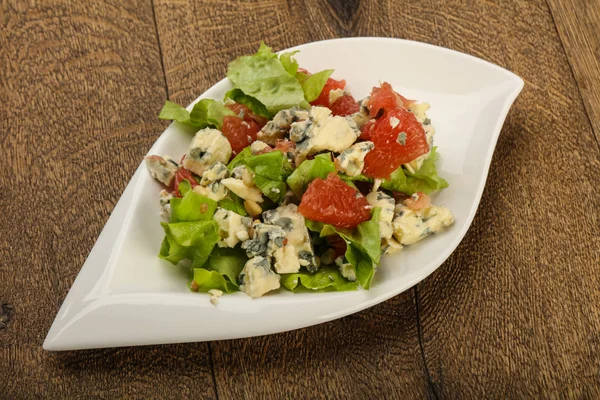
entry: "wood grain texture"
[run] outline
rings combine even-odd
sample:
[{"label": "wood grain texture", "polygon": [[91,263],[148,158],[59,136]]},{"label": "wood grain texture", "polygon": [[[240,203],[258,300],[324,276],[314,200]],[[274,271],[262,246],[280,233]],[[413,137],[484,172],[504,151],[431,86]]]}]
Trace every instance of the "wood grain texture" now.
[{"label": "wood grain texture", "polygon": [[596,0],[583,1],[567,0],[547,0],[554,19],[555,24],[572,68],[578,87],[580,91],[594,130],[597,142],[600,142],[600,1]]},{"label": "wood grain texture", "polygon": [[0,155],[5,165],[0,176],[2,221],[0,231],[0,315],[4,326],[0,328],[0,399],[153,398],[214,397],[207,344],[56,353],[43,352],[42,342],[60,306],[100,231],[142,157],[165,126],[155,118],[166,96],[151,4],[147,1],[125,2],[116,1],[42,2],[3,1],[0,7]]}]

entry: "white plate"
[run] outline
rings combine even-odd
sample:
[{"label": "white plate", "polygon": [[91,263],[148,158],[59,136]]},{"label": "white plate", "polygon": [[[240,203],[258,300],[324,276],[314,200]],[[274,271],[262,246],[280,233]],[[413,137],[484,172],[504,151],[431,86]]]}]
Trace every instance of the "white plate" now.
[{"label": "white plate", "polygon": [[[208,295],[189,292],[186,276],[181,270],[156,257],[164,234],[159,224],[158,184],[152,180],[143,165],[138,168],[113,212],[63,304],[42,346],[48,351],[228,339],[276,333],[326,322],[370,307],[402,292],[425,278],[443,263],[463,238],[475,214],[485,183],[494,148],[507,112],[523,86],[523,81],[511,72],[472,56],[426,44],[396,39],[374,38],[351,38],[325,41],[298,46],[297,58],[301,66],[312,71],[335,67],[334,77],[347,79],[349,90],[360,99],[380,82],[388,81],[405,97],[431,103],[429,115],[436,130],[435,142],[441,155],[438,172],[450,182],[449,188],[434,196],[434,203],[450,207],[457,222],[448,230],[405,249],[397,255],[384,257],[369,291],[294,294],[283,290],[253,301],[243,293],[223,296],[216,307],[210,304]],[[176,158],[185,153],[191,137],[181,126],[172,123],[148,153],[171,155]],[[230,86],[224,79],[199,97],[221,99]]]}]

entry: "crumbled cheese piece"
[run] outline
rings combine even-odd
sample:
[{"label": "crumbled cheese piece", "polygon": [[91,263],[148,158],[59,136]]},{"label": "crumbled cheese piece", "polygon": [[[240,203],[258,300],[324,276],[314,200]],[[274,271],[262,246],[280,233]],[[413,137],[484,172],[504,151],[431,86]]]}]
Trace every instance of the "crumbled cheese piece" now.
[{"label": "crumbled cheese piece", "polygon": [[252,225],[253,234],[251,238],[243,242],[241,247],[246,251],[248,257],[261,256],[269,258],[272,257],[276,250],[283,247],[286,237],[285,231],[279,226],[266,223],[262,223],[255,221]]},{"label": "crumbled cheese piece", "polygon": [[329,92],[329,105],[331,105],[337,100],[341,97],[344,96],[345,92],[344,89],[334,89]]},{"label": "crumbled cheese piece", "polygon": [[170,186],[174,179],[179,166],[174,160],[167,156],[162,157],[157,155],[151,155],[145,157],[146,165],[152,177],[167,186]]},{"label": "crumbled cheese piece", "polygon": [[255,141],[251,144],[250,148],[252,155],[256,155],[267,149],[272,149],[268,144],[262,141],[258,140],[256,141]]},{"label": "crumbled cheese piece", "polygon": [[356,281],[356,275],[354,267],[349,263],[345,257],[346,256],[340,256],[335,259],[335,264],[339,267],[341,275],[347,279],[351,281]]},{"label": "crumbled cheese piece", "polygon": [[183,166],[200,176],[209,168],[218,162],[226,164],[231,156],[232,150],[230,143],[224,135],[218,130],[209,128],[205,128],[197,132],[191,142],[188,152],[183,161]]},{"label": "crumbled cheese piece", "polygon": [[221,162],[217,162],[217,163],[210,167],[210,168],[203,172],[202,177],[201,175],[200,185],[204,186],[208,186],[213,182],[218,182],[221,180],[229,177],[229,171],[225,165]]},{"label": "crumbled cheese piece", "polygon": [[219,208],[217,208],[213,218],[218,223],[218,233],[221,239],[216,243],[220,247],[228,247],[233,248],[239,243],[249,239],[249,229],[252,222],[250,218],[242,216],[232,211]]},{"label": "crumbled cheese piece", "polygon": [[219,298],[223,295],[223,292],[220,290],[216,289],[212,289],[208,291],[208,293],[210,296],[210,303],[216,306]]},{"label": "crumbled cheese piece", "polygon": [[340,170],[349,176],[353,176],[354,177],[360,175],[364,167],[364,160],[369,151],[373,150],[374,146],[373,142],[367,141],[357,143],[342,152],[337,158]]},{"label": "crumbled cheese piece", "polygon": [[278,289],[280,286],[280,276],[271,270],[268,259],[262,256],[255,256],[247,261],[243,269],[240,274],[239,278],[240,284],[239,289],[251,297],[256,298],[263,296],[267,292]]},{"label": "crumbled cheese piece", "polygon": [[381,238],[386,239],[390,239],[393,234],[392,222],[394,218],[394,213],[395,203],[394,198],[381,191],[375,191],[370,193],[366,196],[367,200],[372,207],[380,207],[381,209],[379,220],[379,229]]},{"label": "crumbled cheese piece", "polygon": [[294,106],[293,108],[279,111],[272,120],[268,122],[257,134],[258,139],[268,144],[275,145],[277,140],[283,138],[288,132],[293,122],[304,120],[308,118],[308,111]]},{"label": "crumbled cheese piece", "polygon": [[298,272],[300,266],[304,266],[310,271],[315,271],[319,268],[310,239],[310,236],[305,224],[305,219],[298,211],[298,207],[294,204],[287,204],[276,209],[263,212],[263,218],[266,223],[281,227],[285,232],[287,241],[284,249],[282,249],[275,254],[275,269],[280,273],[287,273]]},{"label": "crumbled cheese piece", "polygon": [[397,205],[395,209],[396,215],[392,223],[395,239],[404,245],[409,245],[417,242],[431,234],[436,233],[453,224],[454,218],[450,210],[444,207],[431,205],[423,209],[416,211],[410,209],[403,205]]},{"label": "crumbled cheese piece", "polygon": [[290,139],[296,143],[297,158],[296,163],[298,164],[305,159],[307,155],[315,154],[321,151],[327,150],[339,153],[351,146],[360,135],[360,131],[354,121],[351,117],[331,116],[331,112],[328,108],[315,106],[310,109],[309,119],[292,123],[290,131]]},{"label": "crumbled cheese piece", "polygon": [[173,195],[167,191],[163,189],[159,194],[159,199],[161,207],[161,210],[160,215],[163,220],[168,221],[169,221],[171,213],[170,201],[173,197]]},{"label": "crumbled cheese piece", "polygon": [[221,183],[230,190],[237,195],[246,200],[250,200],[259,203],[263,202],[262,192],[255,186],[249,186],[241,179],[232,178],[222,179]]}]

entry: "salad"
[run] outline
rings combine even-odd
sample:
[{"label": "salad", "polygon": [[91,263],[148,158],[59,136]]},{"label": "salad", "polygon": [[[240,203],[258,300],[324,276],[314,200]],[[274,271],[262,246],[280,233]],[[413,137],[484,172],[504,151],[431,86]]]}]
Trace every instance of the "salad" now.
[{"label": "salad", "polygon": [[357,101],[346,88],[346,81],[331,78],[333,69],[312,73],[299,67],[293,52],[277,54],[263,43],[255,54],[239,57],[229,64],[227,75],[233,87],[221,101],[203,98],[190,111],[168,100],[158,117],[193,127],[195,131],[186,154],[175,159],[165,155],[150,155],[144,159],[151,175],[165,186],[159,196],[165,236],[158,256],[171,263],[190,267],[190,290],[210,293],[213,304],[222,293],[241,291],[255,299],[282,287],[290,291],[343,291],[369,288],[382,256],[398,251],[444,229],[454,222],[453,214],[446,207],[431,205],[429,194],[449,185],[436,171],[437,149],[433,146],[434,128],[427,114],[429,104],[410,100],[395,92],[388,82],[381,83],[364,99]]}]

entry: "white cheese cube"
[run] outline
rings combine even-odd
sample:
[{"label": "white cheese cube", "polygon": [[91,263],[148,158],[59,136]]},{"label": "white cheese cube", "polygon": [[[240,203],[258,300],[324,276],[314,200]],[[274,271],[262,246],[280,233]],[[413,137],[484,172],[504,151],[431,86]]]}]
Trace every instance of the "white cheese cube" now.
[{"label": "white cheese cube", "polygon": [[273,210],[265,211],[262,216],[265,223],[281,227],[285,232],[288,246],[292,246],[295,251],[298,260],[299,266],[304,266],[310,271],[317,271],[318,265],[311,242],[309,233],[306,227],[304,217],[298,211],[298,207],[294,204],[288,204]]},{"label": "white cheese cube", "polygon": [[344,89],[334,89],[329,92],[329,105],[331,105],[337,100],[341,97],[344,96],[345,92]]},{"label": "white cheese cube", "polygon": [[159,194],[159,198],[161,209],[160,215],[164,221],[169,221],[171,213],[170,201],[173,197],[173,195],[167,191],[165,190],[161,190]]},{"label": "white cheese cube", "polygon": [[218,233],[221,239],[216,243],[220,247],[227,247],[234,248],[238,243],[249,239],[249,234],[248,232],[252,221],[249,217],[244,217],[232,211],[219,208],[217,208],[213,218],[218,223]]},{"label": "white cheese cube", "polygon": [[226,137],[218,130],[209,128],[205,128],[197,132],[192,140],[190,147],[183,161],[183,166],[200,176],[209,168],[218,162],[225,164],[229,161],[232,153],[232,149],[230,144]]},{"label": "white cheese cube", "polygon": [[373,150],[374,146],[373,142],[366,141],[362,142],[356,143],[344,151],[338,156],[336,158],[338,162],[340,170],[346,174],[346,175],[354,177],[360,175],[364,167],[364,160],[369,151]]},{"label": "white cheese cube", "polygon": [[347,279],[351,281],[356,281],[356,275],[354,267],[349,263],[345,257],[346,256],[340,256],[335,259],[335,264],[339,267],[341,275]]},{"label": "white cheese cube", "polygon": [[217,202],[221,201],[227,196],[228,192],[226,186],[218,182],[212,182],[206,187],[199,185],[194,187],[193,191],[199,194]]},{"label": "white cheese cube", "polygon": [[261,256],[268,257],[272,257],[276,250],[284,246],[286,235],[285,231],[281,227],[264,223],[256,222],[252,225],[253,233],[252,238],[243,242],[241,247],[246,251],[248,257]]},{"label": "white cheese cube", "polygon": [[395,203],[394,198],[381,191],[375,191],[370,193],[366,196],[367,200],[372,207],[380,207],[381,209],[379,220],[379,225],[380,235],[382,239],[390,239],[393,234],[392,222],[394,218],[394,213]]},{"label": "white cheese cube", "polygon": [[229,177],[229,171],[225,165],[221,162],[217,162],[217,163],[210,167],[210,168],[203,172],[202,177],[201,175],[200,185],[205,186],[209,186],[209,184],[213,182],[217,182],[221,180]]},{"label": "white cheese cube", "polygon": [[260,256],[256,256],[247,261],[243,269],[240,274],[239,279],[241,281],[240,290],[253,298],[257,298],[262,296],[267,292],[278,289],[280,286],[280,276],[271,270],[269,262],[267,258]]},{"label": "white cheese cube", "polygon": [[250,148],[252,155],[256,155],[264,151],[264,150],[268,150],[272,149],[268,144],[262,141],[258,140],[256,141],[255,141],[251,144]]},{"label": "white cheese cube", "polygon": [[208,291],[208,293],[210,296],[210,301],[212,305],[217,305],[218,300],[223,294],[224,293],[220,290],[216,289],[212,289]]},{"label": "white cheese cube", "polygon": [[282,274],[291,273],[297,273],[300,269],[300,265],[297,253],[293,245],[288,244],[280,248],[275,251],[273,256],[275,261],[273,266],[278,273]]},{"label": "white cheese cube", "polygon": [[167,186],[170,186],[174,179],[179,166],[174,160],[167,156],[162,157],[157,155],[151,155],[145,157],[146,165],[152,177]]},{"label": "white cheese cube", "polygon": [[249,186],[241,179],[231,178],[224,179],[219,182],[241,198],[259,203],[263,202],[262,192],[255,186]]},{"label": "white cheese cube", "polygon": [[416,243],[431,234],[436,233],[453,224],[454,218],[450,210],[445,207],[432,205],[418,211],[414,211],[403,205],[398,205],[395,210],[396,216],[393,221],[394,236],[397,241],[404,245],[408,245]]},{"label": "white cheese cube", "polygon": [[308,111],[294,106],[293,108],[279,111],[272,120],[268,122],[257,134],[258,139],[268,144],[272,145],[276,144],[277,140],[283,138],[288,132],[292,123],[298,121],[308,119]]},{"label": "white cheese cube", "polygon": [[315,154],[321,151],[327,150],[339,153],[351,146],[356,140],[360,134],[360,131],[351,117],[331,116],[331,112],[328,108],[322,107],[311,107],[308,120],[292,123],[290,131],[290,139],[296,143],[296,148],[298,157],[296,161],[297,164],[305,159],[307,155]]}]

